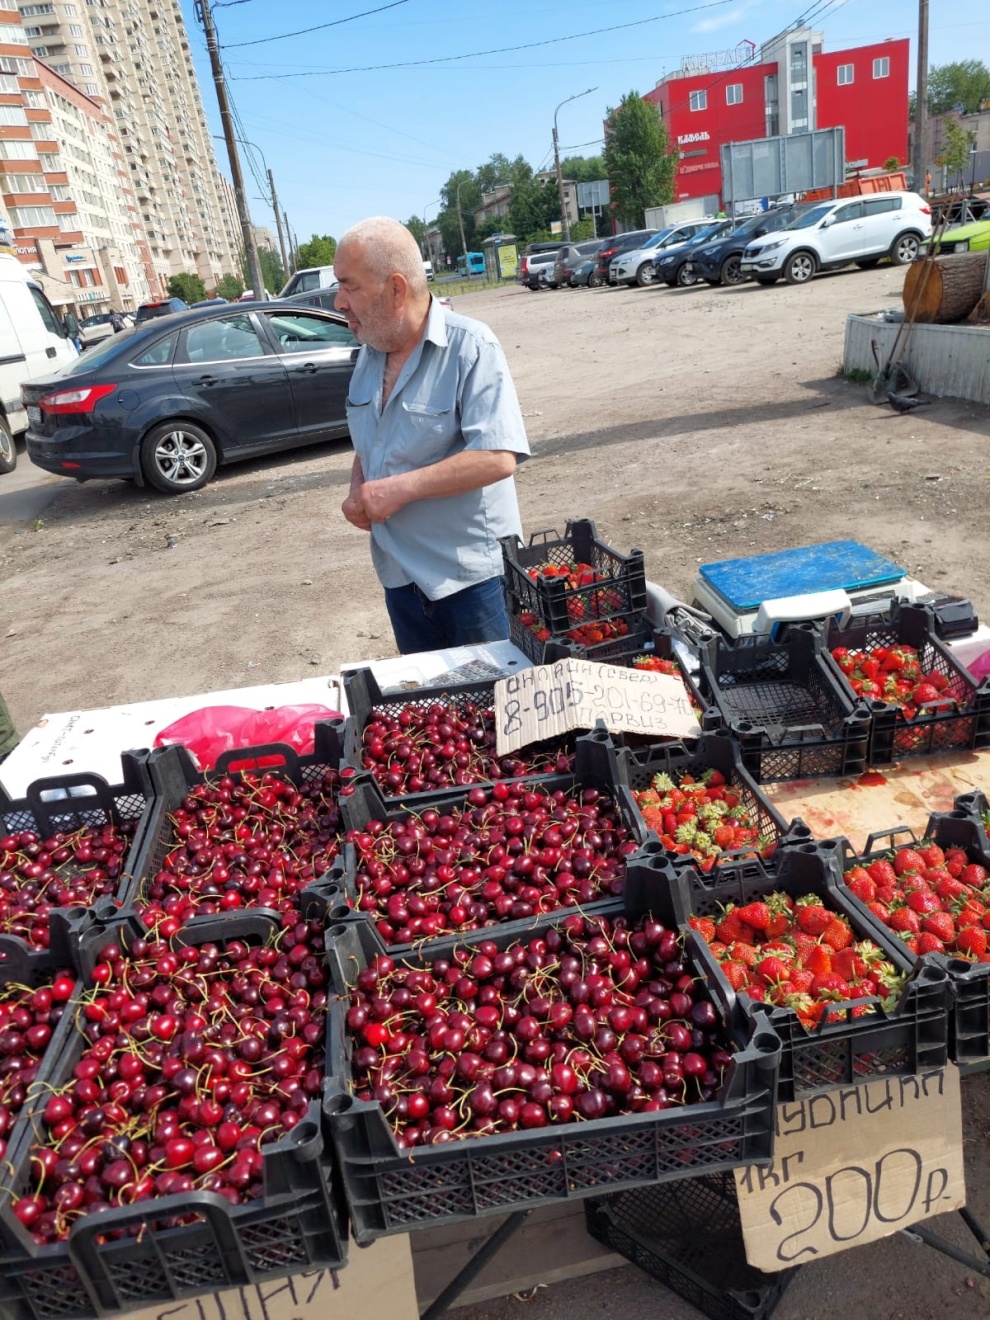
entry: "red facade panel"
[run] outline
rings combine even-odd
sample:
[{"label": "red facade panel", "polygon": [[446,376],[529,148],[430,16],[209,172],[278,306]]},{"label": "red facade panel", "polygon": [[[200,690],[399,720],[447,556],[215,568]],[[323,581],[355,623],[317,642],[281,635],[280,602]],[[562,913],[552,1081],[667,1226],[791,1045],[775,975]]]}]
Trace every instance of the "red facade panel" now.
[{"label": "red facade panel", "polygon": [[908,112],[909,40],[900,39],[814,56],[817,106],[817,128],[845,126],[846,164],[860,168],[880,168],[892,156],[903,164],[908,160]]}]

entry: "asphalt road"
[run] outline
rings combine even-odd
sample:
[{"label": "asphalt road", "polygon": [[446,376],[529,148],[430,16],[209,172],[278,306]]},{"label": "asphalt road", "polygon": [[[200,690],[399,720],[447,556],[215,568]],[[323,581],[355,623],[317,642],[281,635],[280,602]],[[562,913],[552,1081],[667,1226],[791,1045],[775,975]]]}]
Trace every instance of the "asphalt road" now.
[{"label": "asphalt road", "polygon": [[22,441],[18,446],[18,464],[12,473],[0,475],[0,526],[29,527],[37,518],[41,517],[58,492],[66,487],[65,479],[45,472],[33,465],[26,456]]}]

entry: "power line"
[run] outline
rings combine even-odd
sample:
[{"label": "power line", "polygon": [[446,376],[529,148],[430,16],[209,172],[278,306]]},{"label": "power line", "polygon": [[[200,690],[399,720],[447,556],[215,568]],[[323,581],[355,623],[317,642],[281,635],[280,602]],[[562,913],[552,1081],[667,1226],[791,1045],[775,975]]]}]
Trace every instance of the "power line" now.
[{"label": "power line", "polygon": [[360,72],[380,71],[428,66],[498,54],[527,50],[646,25],[676,17],[724,6],[731,0],[707,0],[709,2],[645,19],[601,28],[575,34],[507,47],[490,49],[449,56],[369,66],[357,66],[335,69],[323,68],[284,74],[273,74],[240,76],[237,80],[275,80],[302,76],[333,75]]},{"label": "power line", "polygon": [[[409,0],[393,0],[391,3],[341,19],[336,20],[304,29],[253,40],[228,44],[226,49],[258,45],[307,34],[345,24],[358,19],[390,10],[405,4]],[[231,0],[232,3],[243,3],[247,0]]]}]

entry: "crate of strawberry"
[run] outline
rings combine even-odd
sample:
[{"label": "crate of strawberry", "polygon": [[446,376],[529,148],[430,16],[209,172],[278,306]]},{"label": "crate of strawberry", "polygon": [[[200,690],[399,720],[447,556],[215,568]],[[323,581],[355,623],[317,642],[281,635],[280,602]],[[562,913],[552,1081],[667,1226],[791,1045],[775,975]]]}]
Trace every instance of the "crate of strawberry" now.
[{"label": "crate of strawberry", "polygon": [[958,1065],[990,1067],[990,860],[979,825],[964,812],[934,813],[920,842],[907,826],[870,835],[864,854],[858,856],[846,839],[835,840],[834,866],[845,889],[879,928],[893,933],[912,962],[933,958],[948,968],[953,996],[950,1040],[951,1056]]},{"label": "crate of strawberry", "polygon": [[571,773],[574,765],[574,735],[534,744],[502,757],[496,751],[494,680],[383,693],[371,669],[363,668],[344,675],[344,692],[349,714],[343,736],[342,770],[369,771],[386,797],[411,806],[444,790],[527,777]]},{"label": "crate of strawberry", "polygon": [[417,951],[400,961],[378,954],[367,926],[353,922],[328,931],[328,962],[337,1000],[331,1002],[324,1117],[341,1167],[355,1241],[584,1197],[610,1189],[655,1184],[750,1162],[765,1164],[771,1155],[779,1042],[765,1021],[754,1021],[745,1041],[730,1040],[726,1025],[679,933],[644,911],[613,903],[607,911],[542,918],[523,933],[505,928],[460,936]]},{"label": "crate of strawberry", "polygon": [[510,641],[536,664],[549,664],[561,659],[574,658],[600,663],[628,663],[627,658],[644,651],[648,644],[648,627],[642,614],[618,615],[608,619],[594,619],[570,627],[563,634],[553,634],[533,611],[524,609],[517,613],[509,611]]},{"label": "crate of strawberry", "polygon": [[154,793],[147,767],[147,753],[126,752],[121,755],[121,782],[111,785],[102,776],[84,772],[38,780],[31,784],[22,800],[10,800],[0,786],[0,976],[11,958],[20,966],[20,955],[26,955],[28,965],[44,968],[76,964],[68,924],[73,911],[107,900],[122,904],[129,896],[134,861],[153,811]]},{"label": "crate of strawberry", "polygon": [[582,519],[567,522],[563,536],[554,531],[534,533],[526,547],[514,537],[502,539],[503,561],[511,614],[532,616],[534,623],[551,637],[562,637],[582,625],[623,615],[635,615],[645,610],[647,605],[644,553],[634,548],[625,556],[599,539],[594,521]]},{"label": "crate of strawberry", "polygon": [[990,677],[977,682],[936,633],[936,616],[930,606],[901,604],[891,614],[849,619],[844,627],[832,620],[826,631],[829,663],[849,694],[870,701],[872,712],[870,763],[877,766],[908,757],[934,754],[951,749],[975,750],[990,747]]},{"label": "crate of strawberry", "polygon": [[722,734],[703,734],[696,740],[672,742],[634,748],[610,742],[609,751],[618,798],[642,824],[641,840],[651,831],[675,865],[690,861],[709,874],[721,861],[746,855],[771,857],[788,825],[743,766],[735,742]]},{"label": "crate of strawberry", "polygon": [[880,1075],[906,1075],[946,1063],[948,1052],[949,984],[945,968],[911,959],[891,932],[881,930],[833,881],[830,847],[807,841],[781,845],[772,860],[752,859],[727,863],[708,876],[692,864],[676,867],[660,857],[653,858],[654,881],[648,881],[642,862],[630,875],[626,902],[640,903],[650,894],[662,920],[671,916],[689,935],[714,995],[744,1032],[754,1016],[766,1016],[783,1043],[779,1099],[790,1101],[825,1087],[848,1085]]}]

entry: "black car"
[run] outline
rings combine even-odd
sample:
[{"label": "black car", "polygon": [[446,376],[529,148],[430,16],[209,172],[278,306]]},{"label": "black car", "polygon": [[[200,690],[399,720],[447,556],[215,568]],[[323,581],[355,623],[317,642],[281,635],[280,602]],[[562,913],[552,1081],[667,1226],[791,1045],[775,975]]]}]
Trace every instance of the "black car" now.
[{"label": "black car", "polygon": [[786,228],[802,208],[794,206],[784,206],[750,216],[731,233],[716,242],[700,244],[692,250],[691,261],[694,274],[712,285],[737,285],[748,279],[740,268],[740,258],[747,245],[755,238]]},{"label": "black car", "polygon": [[150,301],[139,306],[135,315],[135,324],[179,312],[188,310],[189,305],[181,299],[173,297]]},{"label": "black car", "polygon": [[689,287],[697,283],[700,277],[696,273],[691,263],[693,250],[703,244],[710,243],[729,234],[738,222],[728,219],[721,219],[707,226],[686,243],[667,253],[663,253],[654,259],[654,266],[657,280],[665,282],[669,287]]},{"label": "black car", "polygon": [[656,229],[640,229],[613,236],[603,244],[598,254],[598,272],[603,282],[608,283],[608,269],[612,258],[621,252],[625,252],[642,246],[660,231]]},{"label": "black car", "polygon": [[553,281],[557,287],[573,287],[573,273],[587,259],[596,254],[604,244],[605,240],[595,239],[576,243],[566,244],[559,249],[554,266]]},{"label": "black car", "polygon": [[30,420],[25,442],[29,459],[45,470],[82,481],[93,478],[129,478],[167,493],[197,490],[212,478],[218,464],[347,435],[345,401],[358,345],[341,315],[281,300],[254,305],[198,308],[138,326],[106,340],[47,378],[24,383],[21,395]]}]

